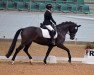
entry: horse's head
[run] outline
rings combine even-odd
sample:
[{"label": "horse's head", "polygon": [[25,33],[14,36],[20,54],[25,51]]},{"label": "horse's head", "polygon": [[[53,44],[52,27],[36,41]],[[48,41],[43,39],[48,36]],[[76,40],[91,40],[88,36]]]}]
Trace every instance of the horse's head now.
[{"label": "horse's head", "polygon": [[72,41],[75,37],[76,32],[77,34],[78,28],[82,25],[78,25],[72,22],[70,22],[69,31],[70,38]]},{"label": "horse's head", "polygon": [[56,26],[58,31],[62,34],[64,35],[65,34],[66,36],[67,31],[70,36],[70,38],[72,41],[75,37],[76,32],[77,34],[78,28],[82,25],[78,25],[75,23],[70,21],[68,22],[67,20],[66,22],[62,22],[62,23]]}]

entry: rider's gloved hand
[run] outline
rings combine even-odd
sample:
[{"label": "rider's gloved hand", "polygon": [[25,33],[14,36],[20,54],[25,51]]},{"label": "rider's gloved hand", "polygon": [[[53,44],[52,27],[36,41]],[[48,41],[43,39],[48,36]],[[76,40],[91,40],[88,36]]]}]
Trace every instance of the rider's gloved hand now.
[{"label": "rider's gloved hand", "polygon": [[56,25],[56,22],[53,24]]}]

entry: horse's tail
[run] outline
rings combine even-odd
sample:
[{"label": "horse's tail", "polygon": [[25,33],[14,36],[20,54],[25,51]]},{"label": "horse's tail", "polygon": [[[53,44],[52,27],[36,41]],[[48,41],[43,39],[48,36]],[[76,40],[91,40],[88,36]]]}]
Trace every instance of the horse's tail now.
[{"label": "horse's tail", "polygon": [[20,33],[23,29],[19,29],[16,33],[13,40],[11,45],[9,49],[7,54],[6,55],[7,58],[9,58],[13,52],[17,41],[17,39]]}]

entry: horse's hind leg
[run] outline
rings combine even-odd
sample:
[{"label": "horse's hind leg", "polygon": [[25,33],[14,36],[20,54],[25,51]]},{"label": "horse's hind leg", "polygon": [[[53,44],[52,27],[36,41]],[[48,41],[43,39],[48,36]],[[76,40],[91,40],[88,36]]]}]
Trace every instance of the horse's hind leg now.
[{"label": "horse's hind leg", "polygon": [[25,46],[24,51],[28,56],[30,60],[30,63],[32,63],[32,58],[30,54],[28,52],[28,48],[30,47],[31,43],[30,43],[26,45]]},{"label": "horse's hind leg", "polygon": [[12,64],[14,64],[14,59],[15,61],[16,56],[19,52],[24,46],[22,43],[16,50],[13,56],[12,61],[13,61]]}]

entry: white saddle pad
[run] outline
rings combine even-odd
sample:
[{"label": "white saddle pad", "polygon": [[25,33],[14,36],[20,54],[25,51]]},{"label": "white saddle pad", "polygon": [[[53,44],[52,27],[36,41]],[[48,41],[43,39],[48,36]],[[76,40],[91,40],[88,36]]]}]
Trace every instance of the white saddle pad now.
[{"label": "white saddle pad", "polygon": [[[43,37],[46,38],[51,38],[51,37],[48,30],[46,29],[41,28]],[[57,38],[57,31],[54,37],[55,38]]]}]

